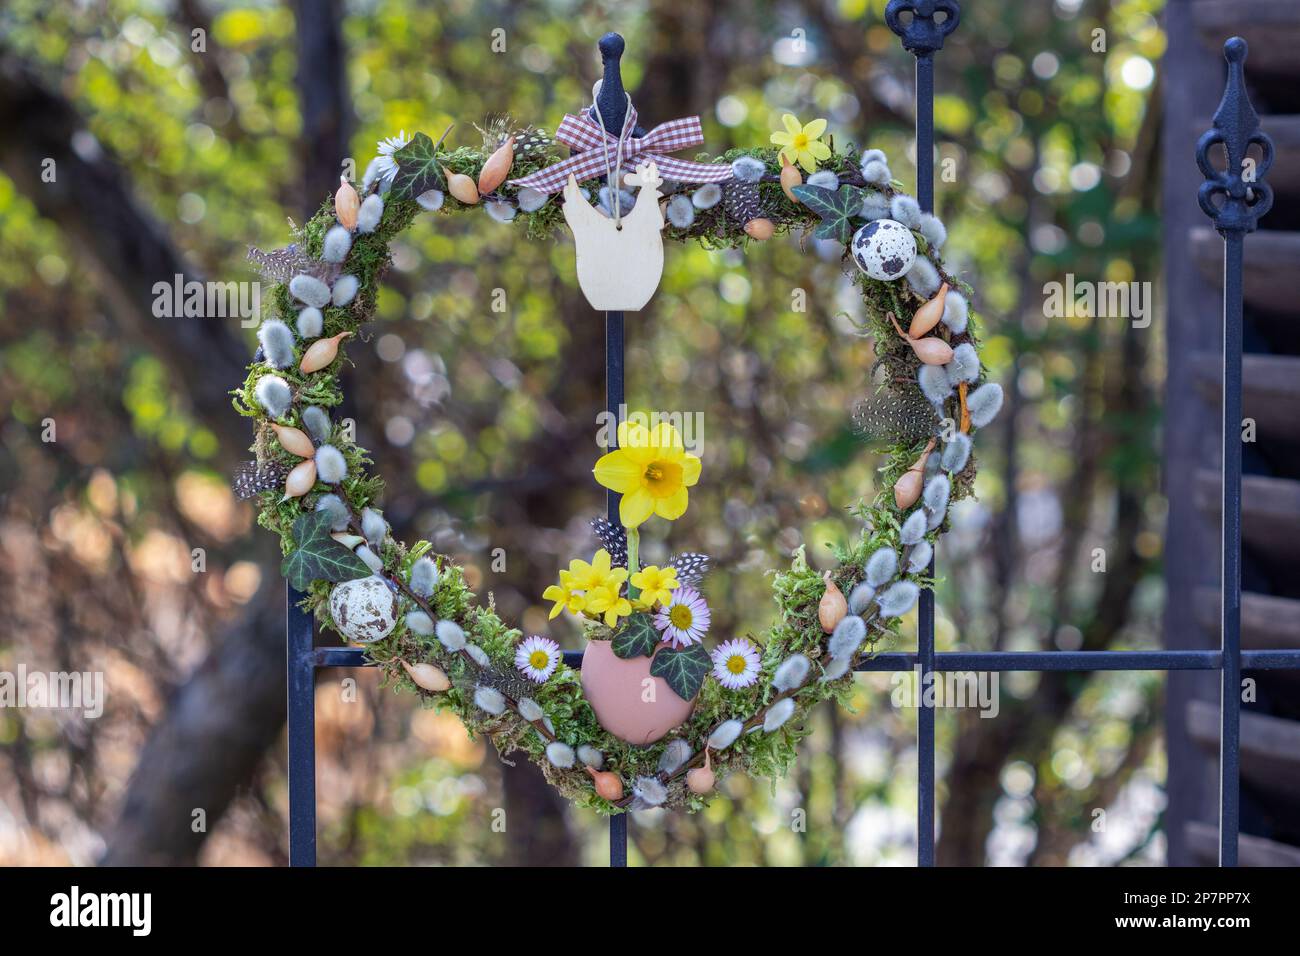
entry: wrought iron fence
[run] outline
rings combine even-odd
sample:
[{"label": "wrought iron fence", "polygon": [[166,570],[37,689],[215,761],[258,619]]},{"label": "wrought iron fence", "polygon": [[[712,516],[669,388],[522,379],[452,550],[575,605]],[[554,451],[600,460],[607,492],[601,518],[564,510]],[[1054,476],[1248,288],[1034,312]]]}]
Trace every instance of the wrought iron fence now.
[{"label": "wrought iron fence", "polygon": [[[1223,45],[1229,71],[1222,101],[1196,151],[1196,160],[1205,178],[1197,198],[1225,242],[1223,311],[1221,644],[1219,650],[974,652],[935,652],[934,592],[924,589],[919,602],[917,651],[880,654],[860,664],[857,670],[879,672],[916,671],[923,690],[944,672],[1140,671],[1210,670],[1221,674],[1221,723],[1219,781],[1219,864],[1232,867],[1237,863],[1239,820],[1239,735],[1242,671],[1300,669],[1300,650],[1240,650],[1241,550],[1243,242],[1272,204],[1272,192],[1263,178],[1272,162],[1273,148],[1247,96],[1244,79],[1247,42],[1236,36]],[[291,866],[314,866],[316,858],[314,683],[317,669],[367,666],[363,649],[314,647],[313,617],[297,607],[304,596],[287,585],[289,836]],[[924,211],[933,211],[934,99],[934,57],[961,21],[958,0],[889,0],[886,22],[915,60],[917,199]],[[917,859],[919,866],[935,865],[935,706],[924,692],[918,702],[917,748],[918,756]],[[606,407],[615,417],[624,400],[624,314],[610,311],[606,315]],[[610,817],[610,866],[627,866],[627,813]],[[608,519],[617,524],[619,496],[611,490],[607,498]],[[1227,158],[1222,170],[1214,165],[1211,152],[1220,145]],[[580,667],[580,652],[565,652],[566,665]],[[1262,151],[1258,162],[1246,162],[1251,145]]]}]

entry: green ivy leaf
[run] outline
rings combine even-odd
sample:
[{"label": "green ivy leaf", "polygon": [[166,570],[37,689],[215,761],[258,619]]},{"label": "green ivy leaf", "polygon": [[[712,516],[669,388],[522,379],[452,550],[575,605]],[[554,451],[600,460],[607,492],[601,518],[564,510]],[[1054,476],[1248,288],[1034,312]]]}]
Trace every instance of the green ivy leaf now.
[{"label": "green ivy leaf", "polygon": [[813,232],[818,239],[832,239],[847,245],[854,232],[853,218],[860,217],[863,197],[863,192],[860,188],[845,184],[834,190],[816,186],[802,185],[794,187],[791,191],[805,205],[818,214],[822,221]]},{"label": "green ivy leaf", "polygon": [[436,145],[429,136],[418,131],[407,144],[393,153],[393,158],[399,167],[389,194],[393,199],[412,199],[433,188],[445,189],[443,175],[436,159]]},{"label": "green ivy leaf", "polygon": [[690,701],[698,694],[704,679],[711,667],[711,657],[701,644],[695,644],[683,649],[665,648],[654,657],[650,671],[653,676],[663,678],[674,692],[684,700]]},{"label": "green ivy leaf", "polygon": [[326,512],[312,512],[298,516],[293,525],[293,537],[296,547],[282,562],[282,573],[297,590],[306,592],[315,579],[336,582],[369,576],[373,572],[356,554],[330,536],[330,515]]},{"label": "green ivy leaf", "polygon": [[649,613],[638,612],[629,616],[623,628],[612,639],[612,649],[616,656],[622,659],[628,659],[639,656],[650,656],[661,639],[660,634],[655,628]]}]

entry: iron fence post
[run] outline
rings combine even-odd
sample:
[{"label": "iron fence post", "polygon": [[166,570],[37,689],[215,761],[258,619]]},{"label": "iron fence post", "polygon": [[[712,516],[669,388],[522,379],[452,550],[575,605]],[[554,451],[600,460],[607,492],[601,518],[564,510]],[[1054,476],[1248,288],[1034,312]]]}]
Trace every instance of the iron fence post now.
[{"label": "iron fence post", "polygon": [[[624,358],[625,352],[624,331],[624,312],[605,312],[606,364],[606,406],[612,422],[618,423],[620,408],[625,401]],[[627,812],[611,815],[609,823],[610,867],[625,867],[627,863]],[[620,521],[619,512],[620,494],[610,489],[607,493],[607,519],[616,526]],[[609,450],[617,446],[617,426],[605,429],[611,437]]]},{"label": "iron fence post", "polygon": [[[624,131],[627,106],[630,102],[624,89],[621,74],[621,57],[625,49],[624,39],[616,33],[606,33],[598,42],[604,74],[591,111],[598,114],[604,129],[617,133],[621,142]],[[623,311],[606,311],[605,316],[606,360],[606,409],[615,428],[605,428],[606,433],[613,436],[606,451],[617,447],[617,425],[620,420],[620,411],[625,399],[625,327]],[[626,812],[610,816],[610,867],[625,867],[627,860],[627,832],[628,820]],[[620,495],[611,489],[607,493],[607,518],[614,526],[620,524],[619,509]],[[616,169],[608,186],[612,190],[620,190],[622,171]],[[632,135],[641,135],[635,129]]]},{"label": "iron fence post", "polygon": [[[923,211],[933,212],[933,141],[934,53],[942,48],[944,38],[953,32],[960,22],[960,7],[956,0],[890,0],[886,9],[886,20],[891,30],[901,38],[903,46],[915,56],[915,81],[917,200]],[[935,654],[934,631],[934,595],[932,589],[924,589],[919,599],[917,673],[919,701],[917,739],[918,784],[917,840],[918,866],[934,866],[935,859],[935,713],[926,691],[934,678]],[[935,573],[935,560],[933,556],[927,573],[933,580]]]},{"label": "iron fence post", "polygon": [[314,651],[314,617],[297,606],[305,596],[286,581],[287,616],[286,631],[288,768],[289,808],[289,865],[311,867],[316,865],[316,828],[314,690],[316,661]]},{"label": "iron fence post", "polygon": [[1240,659],[1240,502],[1242,455],[1240,433],[1242,414],[1242,296],[1241,279],[1244,235],[1236,231],[1225,233],[1222,422],[1223,433],[1221,535],[1222,539],[1221,596],[1221,647],[1222,653],[1219,805],[1220,819],[1220,866],[1237,866],[1239,819]]},{"label": "iron fence post", "polygon": [[[1272,190],[1262,179],[1273,161],[1273,143],[1262,131],[1245,87],[1244,66],[1249,47],[1244,39],[1233,36],[1222,47],[1228,67],[1224,93],[1209,130],[1201,136],[1196,149],[1196,161],[1205,179],[1198,190],[1198,202],[1224,240],[1223,306],[1221,568],[1221,683],[1219,865],[1237,865],[1239,822],[1239,751],[1241,670],[1240,627],[1241,583],[1241,537],[1243,257],[1244,238],[1272,205]],[[1215,168],[1210,153],[1218,145],[1227,154],[1224,170]],[[1257,164],[1247,156],[1252,144],[1262,151]]]}]

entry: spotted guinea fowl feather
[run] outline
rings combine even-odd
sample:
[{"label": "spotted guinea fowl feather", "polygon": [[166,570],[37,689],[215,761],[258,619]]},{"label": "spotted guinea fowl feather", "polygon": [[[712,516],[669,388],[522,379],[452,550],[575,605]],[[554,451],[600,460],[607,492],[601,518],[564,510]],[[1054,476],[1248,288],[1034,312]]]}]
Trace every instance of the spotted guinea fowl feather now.
[{"label": "spotted guinea fowl feather", "polygon": [[251,499],[264,491],[282,488],[289,471],[286,465],[276,462],[266,462],[248,461],[240,464],[236,469],[232,478],[232,486],[237,498],[244,500]]},{"label": "spotted guinea fowl feather", "polygon": [[858,403],[853,412],[853,418],[857,433],[870,445],[886,444],[898,441],[914,442],[932,435],[938,424],[938,418],[929,403],[918,394],[897,394],[890,390],[884,390]]},{"label": "spotted guinea fowl feather", "polygon": [[308,255],[296,243],[285,247],[267,252],[252,246],[249,247],[247,257],[267,279],[277,282],[287,283],[297,274],[308,274],[331,285],[342,271],[342,265],[323,262]]},{"label": "spotted guinea fowl feather", "polygon": [[709,571],[710,559],[707,554],[692,552],[687,552],[673,557],[668,566],[677,570],[677,579],[682,585],[698,586],[705,574]]},{"label": "spotted guinea fowl feather", "polygon": [[592,518],[590,523],[604,549],[611,555],[611,567],[627,567],[627,542],[626,531],[622,526],[614,524],[603,517]]},{"label": "spotted guinea fowl feather", "polygon": [[[625,529],[601,517],[595,517],[590,523],[601,543],[602,547],[611,554],[611,567],[627,567],[627,541]],[[673,557],[668,566],[677,570],[677,581],[685,585],[697,585],[709,570],[710,558],[704,553],[688,552]]]}]

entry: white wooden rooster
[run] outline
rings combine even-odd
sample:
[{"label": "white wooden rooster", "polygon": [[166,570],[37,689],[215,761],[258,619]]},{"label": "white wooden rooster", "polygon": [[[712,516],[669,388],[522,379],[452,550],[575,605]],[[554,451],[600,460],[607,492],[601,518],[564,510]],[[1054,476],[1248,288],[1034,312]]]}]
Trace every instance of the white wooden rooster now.
[{"label": "white wooden rooster", "polygon": [[662,275],[664,260],[662,235],[664,220],[659,206],[661,179],[653,161],[637,166],[636,173],[625,176],[624,184],[640,188],[635,207],[617,222],[594,207],[584,198],[573,175],[569,176],[564,192],[563,214],[575,238],[577,275],[580,287],[594,309],[602,311],[640,311],[656,291]]}]

